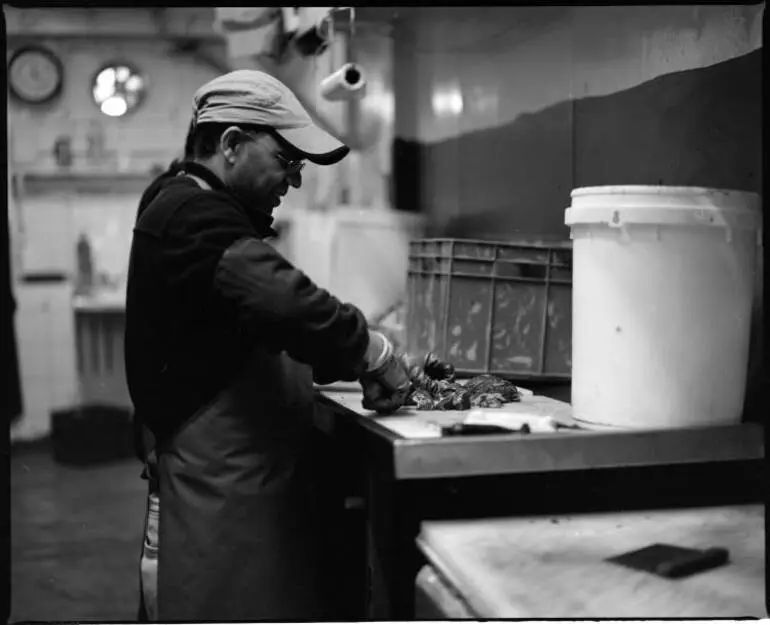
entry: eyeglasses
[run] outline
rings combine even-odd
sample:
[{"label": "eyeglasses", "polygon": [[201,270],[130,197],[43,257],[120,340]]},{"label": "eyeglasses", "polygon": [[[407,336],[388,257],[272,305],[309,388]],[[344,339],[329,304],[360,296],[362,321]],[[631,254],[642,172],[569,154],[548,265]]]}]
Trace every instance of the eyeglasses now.
[{"label": "eyeglasses", "polygon": [[305,165],[305,161],[300,159],[296,160],[289,160],[278,151],[275,155],[276,159],[280,162],[282,167],[288,175],[294,175],[298,173],[303,169]]},{"label": "eyeglasses", "polygon": [[[293,160],[287,159],[281,152],[276,152],[274,155],[281,165],[287,175],[294,175],[300,172],[304,167],[306,163],[301,159]],[[284,143],[284,140],[274,132],[272,128],[264,127],[266,128],[260,128],[261,131],[271,135],[279,144]],[[247,131],[243,133],[251,140],[256,141],[257,137]]]}]

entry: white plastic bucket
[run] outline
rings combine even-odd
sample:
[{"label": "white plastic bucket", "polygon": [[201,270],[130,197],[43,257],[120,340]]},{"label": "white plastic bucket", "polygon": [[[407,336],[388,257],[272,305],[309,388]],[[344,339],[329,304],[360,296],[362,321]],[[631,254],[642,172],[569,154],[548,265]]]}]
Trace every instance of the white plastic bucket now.
[{"label": "white plastic bucket", "polygon": [[590,426],[617,428],[677,428],[736,423],[741,420],[746,384],[749,341],[756,262],[761,236],[760,198],[756,194],[692,187],[608,186],[575,189],[572,193],[572,206],[566,210],[565,222],[573,231],[573,271],[572,403],[575,417]]}]

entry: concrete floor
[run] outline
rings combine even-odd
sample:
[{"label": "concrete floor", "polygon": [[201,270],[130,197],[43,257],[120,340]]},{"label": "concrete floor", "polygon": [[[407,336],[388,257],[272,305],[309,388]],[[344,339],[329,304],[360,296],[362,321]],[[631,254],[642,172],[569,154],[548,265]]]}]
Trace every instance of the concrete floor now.
[{"label": "concrete floor", "polygon": [[143,518],[146,502],[146,482],[140,479],[141,465],[134,459],[84,468],[57,465],[47,447],[13,452],[11,460],[11,621],[135,621],[138,607],[138,559],[142,540]]}]

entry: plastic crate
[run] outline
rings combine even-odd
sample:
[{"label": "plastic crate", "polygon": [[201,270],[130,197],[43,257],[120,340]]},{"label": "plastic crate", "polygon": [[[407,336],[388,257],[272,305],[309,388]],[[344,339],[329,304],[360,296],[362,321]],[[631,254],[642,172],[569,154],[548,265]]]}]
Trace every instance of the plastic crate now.
[{"label": "plastic crate", "polygon": [[425,239],[411,242],[408,275],[407,347],[410,353],[420,354],[431,351],[454,364],[458,375],[465,377],[488,373],[514,380],[567,381],[571,379],[572,279],[572,242],[497,242],[444,239]]}]

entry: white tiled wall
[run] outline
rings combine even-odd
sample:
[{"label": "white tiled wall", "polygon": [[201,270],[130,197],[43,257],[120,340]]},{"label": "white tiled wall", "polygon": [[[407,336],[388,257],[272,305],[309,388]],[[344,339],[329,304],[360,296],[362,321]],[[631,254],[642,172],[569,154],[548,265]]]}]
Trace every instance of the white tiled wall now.
[{"label": "white tiled wall", "polygon": [[105,273],[119,284],[125,284],[132,233],[139,197],[134,194],[113,194],[109,195],[91,195],[70,198],[70,202],[75,239],[82,233],[86,234],[91,242],[94,265],[100,271]]},{"label": "white tiled wall", "polygon": [[123,284],[127,268],[133,224],[139,199],[137,194],[130,193],[122,194],[84,195],[59,193],[50,195],[30,196],[16,199],[17,210],[21,217],[22,229],[20,244],[22,261],[19,271],[26,273],[48,271],[64,272],[73,277],[76,270],[76,244],[79,236],[84,233],[91,241],[94,271],[105,273],[113,280]]},{"label": "white tiled wall", "polygon": [[17,309],[15,318],[19,351],[20,369],[24,408],[23,415],[11,429],[11,440],[32,439],[48,435],[50,428],[50,410],[71,405],[77,402],[78,395],[75,353],[74,322],[71,305],[72,301],[72,285],[68,282],[53,284],[17,284],[15,291]]},{"label": "white tiled wall", "polygon": [[[133,223],[139,197],[134,194],[86,195],[55,193],[45,195],[16,198],[15,202],[20,218],[16,228],[17,243],[21,249],[20,261],[14,272],[17,277],[15,292],[17,303],[16,324],[24,403],[23,416],[12,431],[13,439],[28,439],[47,435],[49,431],[49,413],[53,408],[71,405],[79,399],[72,300],[76,270],[76,239],[84,232],[92,243],[94,271],[107,275],[119,291],[125,284]],[[20,275],[42,272],[65,273],[67,282],[54,284],[21,282]]]},{"label": "white tiled wall", "polygon": [[69,206],[69,198],[63,194],[53,194],[45,196],[16,198],[17,211],[20,218],[19,226],[21,233],[19,244],[21,249],[21,265],[17,270],[24,273],[53,271],[71,273],[74,268],[74,255],[72,215]]}]

